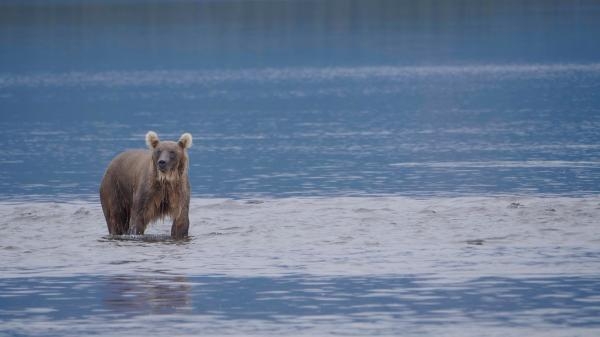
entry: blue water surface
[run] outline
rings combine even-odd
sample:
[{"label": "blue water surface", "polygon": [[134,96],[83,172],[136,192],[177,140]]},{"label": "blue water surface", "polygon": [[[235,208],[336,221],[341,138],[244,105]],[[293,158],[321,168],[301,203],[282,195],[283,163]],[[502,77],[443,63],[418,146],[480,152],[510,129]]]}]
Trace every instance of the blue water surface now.
[{"label": "blue water surface", "polygon": [[196,141],[190,152],[192,192],[197,196],[241,197],[251,195],[286,196],[403,194],[414,195],[533,193],[579,195],[599,192],[600,124],[600,47],[595,41],[600,27],[598,2],[510,2],[298,1],[159,1],[93,2],[71,1],[45,2],[30,1],[0,3],[0,111],[0,142],[5,150],[5,164],[0,167],[1,198],[29,197],[44,198],[95,197],[105,167],[114,155],[127,148],[144,148],[144,133],[153,129],[164,139],[177,139],[182,132],[192,132]]},{"label": "blue water surface", "polygon": [[[407,275],[400,277],[358,277],[316,278],[304,275],[289,277],[229,277],[215,276],[193,277],[85,277],[26,279],[9,279],[1,282],[2,287],[25,291],[23,295],[19,295],[6,299],[3,308],[9,318],[22,317],[27,310],[34,321],[41,316],[55,320],[95,319],[109,311],[115,320],[133,319],[142,315],[164,315],[170,325],[182,324],[179,334],[193,333],[197,328],[191,329],[185,325],[193,316],[210,316],[223,325],[218,328],[228,328],[240,321],[259,320],[282,324],[297,324],[298,320],[321,316],[338,324],[356,324],[354,329],[342,329],[347,333],[367,333],[371,331],[360,327],[360,322],[368,326],[375,316],[382,320],[379,331],[387,335],[401,334],[407,326],[388,324],[395,321],[409,321],[416,325],[445,324],[449,320],[478,320],[491,325],[519,325],[531,315],[544,311],[543,324],[573,327],[598,327],[597,319],[600,309],[586,299],[600,291],[597,280],[593,278],[558,277],[521,279],[501,278],[484,278],[440,285],[435,280]],[[238,331],[249,331],[249,323],[238,325]],[[66,292],[68,296],[60,298],[53,296],[54,292]],[[217,327],[202,326],[209,331]],[[570,296],[555,296],[556,292]],[[62,310],[51,310],[58,307]]]}]

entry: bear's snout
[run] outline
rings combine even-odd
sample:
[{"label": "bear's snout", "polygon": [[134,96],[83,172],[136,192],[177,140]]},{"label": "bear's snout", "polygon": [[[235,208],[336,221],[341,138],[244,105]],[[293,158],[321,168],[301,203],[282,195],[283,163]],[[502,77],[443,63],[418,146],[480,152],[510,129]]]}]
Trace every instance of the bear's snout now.
[{"label": "bear's snout", "polygon": [[161,171],[165,171],[167,168],[167,161],[161,159],[161,160],[158,161],[158,167]]},{"label": "bear's snout", "polygon": [[169,151],[163,151],[159,152],[155,162],[158,169],[159,170],[164,173],[165,173],[173,168],[172,167],[175,161],[171,156],[171,152]]}]

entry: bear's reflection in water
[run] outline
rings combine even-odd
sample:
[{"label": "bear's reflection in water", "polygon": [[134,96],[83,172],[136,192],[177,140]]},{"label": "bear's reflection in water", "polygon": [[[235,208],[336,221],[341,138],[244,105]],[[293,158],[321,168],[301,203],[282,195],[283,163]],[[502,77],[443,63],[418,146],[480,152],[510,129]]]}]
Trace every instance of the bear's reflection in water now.
[{"label": "bear's reflection in water", "polygon": [[182,276],[159,278],[128,276],[116,276],[106,279],[103,303],[104,309],[114,314],[122,314],[127,316],[143,314],[157,314],[192,313],[191,297],[191,287],[186,277]]}]

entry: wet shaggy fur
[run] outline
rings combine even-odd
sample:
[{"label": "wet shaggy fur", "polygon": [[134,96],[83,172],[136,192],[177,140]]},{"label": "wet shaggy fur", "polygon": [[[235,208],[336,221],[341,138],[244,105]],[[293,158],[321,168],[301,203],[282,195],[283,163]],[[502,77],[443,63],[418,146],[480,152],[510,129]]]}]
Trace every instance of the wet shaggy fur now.
[{"label": "wet shaggy fur", "polygon": [[156,133],[151,131],[146,134],[146,140],[149,150],[132,150],[124,152],[115,157],[109,165],[105,173],[100,186],[100,198],[109,233],[114,235],[129,234],[143,234],[148,224],[155,220],[170,217],[173,221],[171,229],[171,236],[175,238],[182,238],[188,235],[189,223],[189,216],[190,186],[188,176],[189,160],[187,150],[192,144],[192,136],[188,133],[183,133],[178,142],[168,141],[160,141]]}]

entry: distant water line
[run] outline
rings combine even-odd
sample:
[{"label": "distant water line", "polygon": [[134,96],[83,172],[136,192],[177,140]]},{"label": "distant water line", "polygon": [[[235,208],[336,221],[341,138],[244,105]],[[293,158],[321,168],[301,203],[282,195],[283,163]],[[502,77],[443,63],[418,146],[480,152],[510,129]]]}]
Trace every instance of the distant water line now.
[{"label": "distant water line", "polygon": [[568,74],[600,74],[600,63],[576,64],[494,64],[472,65],[418,66],[375,66],[353,67],[294,67],[229,70],[160,70],[138,71],[107,71],[93,72],[83,71],[56,73],[16,74],[0,74],[0,89],[19,87],[86,87],[90,86],[117,87],[161,86],[184,86],[228,82],[240,82],[316,81],[316,82],[342,80],[422,78],[437,76],[483,76],[529,78],[544,78]]}]

